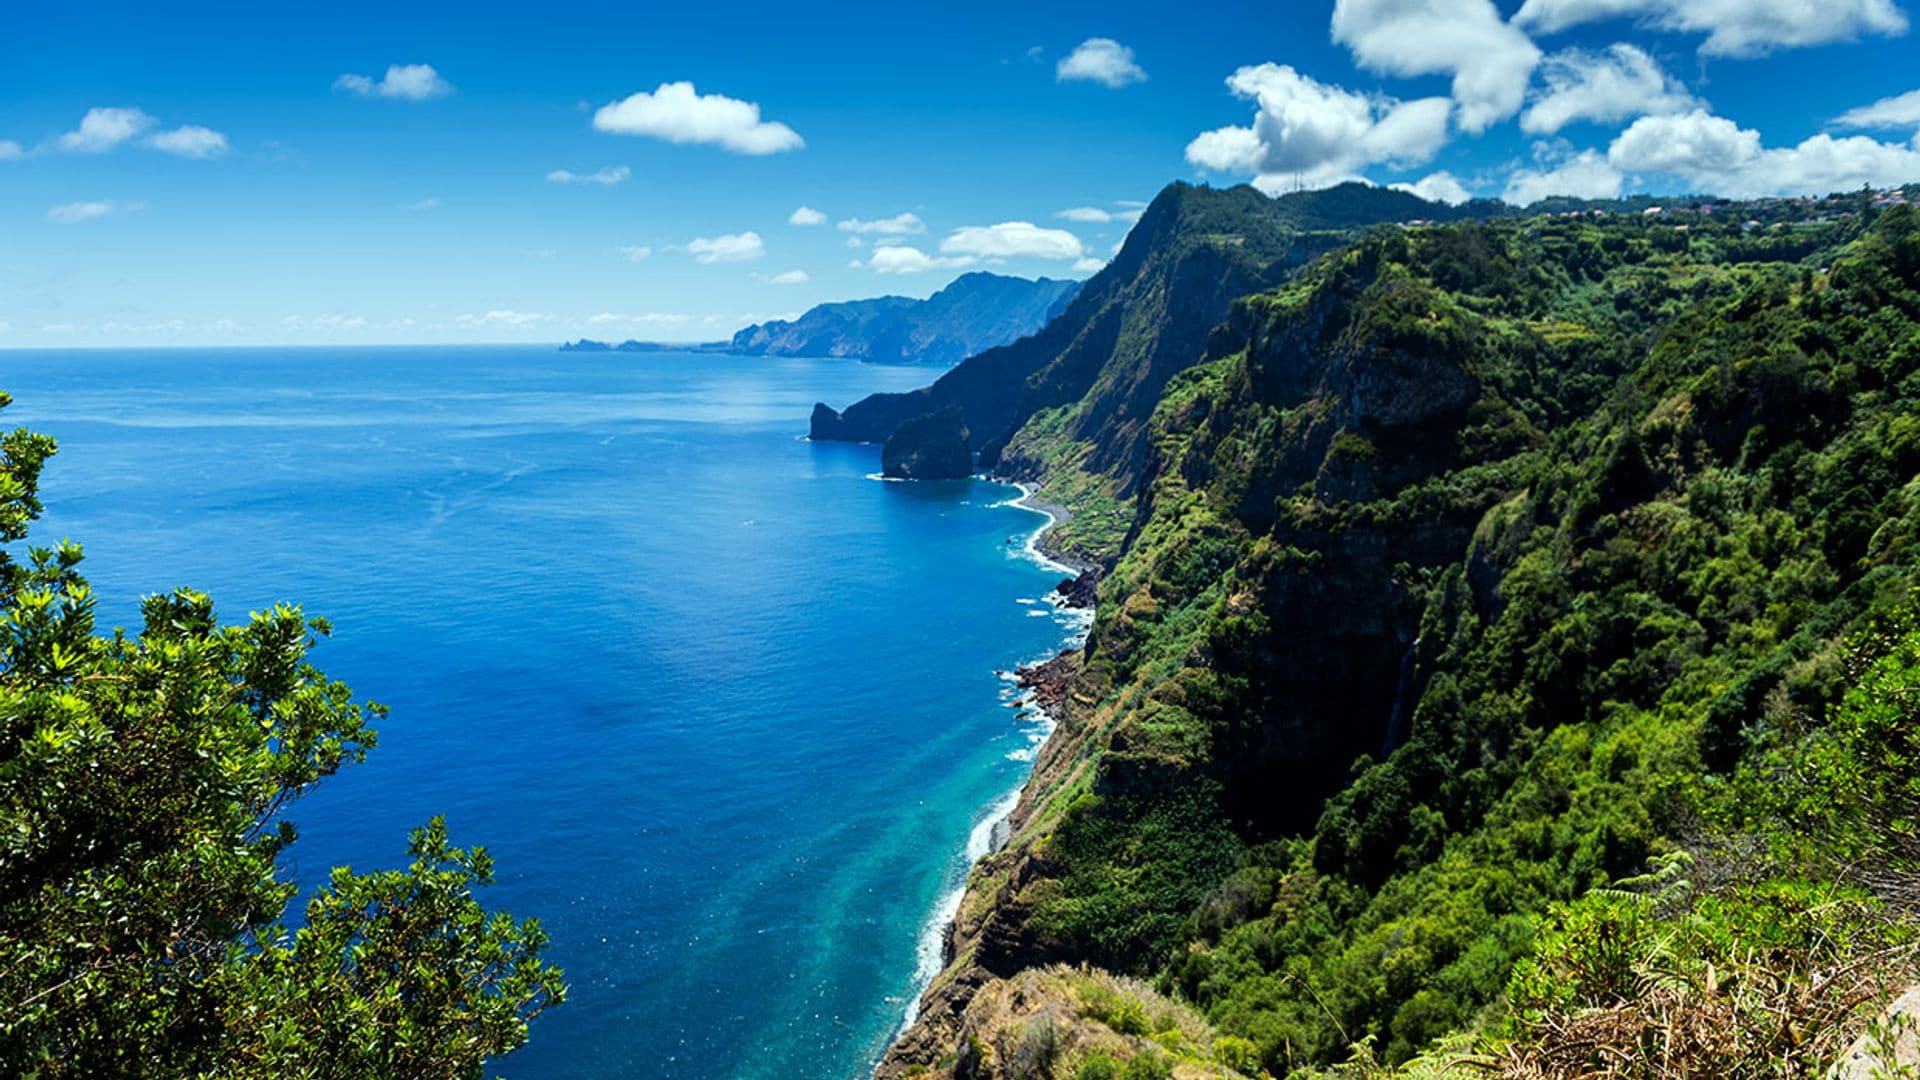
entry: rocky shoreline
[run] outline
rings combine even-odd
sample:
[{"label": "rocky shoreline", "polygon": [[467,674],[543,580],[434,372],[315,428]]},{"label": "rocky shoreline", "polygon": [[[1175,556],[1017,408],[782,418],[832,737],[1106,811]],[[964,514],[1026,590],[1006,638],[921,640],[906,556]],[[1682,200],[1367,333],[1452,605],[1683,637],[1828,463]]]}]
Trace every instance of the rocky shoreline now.
[{"label": "rocky shoreline", "polygon": [[[1007,972],[991,971],[980,964],[980,953],[994,954],[992,916],[1009,875],[1018,876],[1022,857],[1006,850],[1009,840],[1025,826],[1034,809],[1037,791],[1069,761],[1080,739],[1070,733],[1071,692],[1082,665],[1084,642],[1076,641],[1047,660],[1021,666],[1012,673],[1017,685],[1026,692],[1026,705],[1053,721],[1053,730],[1040,749],[1033,772],[1022,785],[1014,808],[994,825],[989,853],[974,865],[956,914],[943,929],[943,969],[921,993],[914,1017],[898,1035],[874,1070],[875,1080],[894,1080],[918,1073],[954,1045],[964,1022],[963,1015],[979,990]],[[1019,485],[1023,493],[1016,504],[1048,514],[1051,520],[1031,541],[1036,553],[1075,573],[1056,584],[1054,594],[1062,608],[1093,609],[1101,569],[1048,548],[1046,536],[1072,516],[1068,508],[1036,498],[1026,485]]]}]

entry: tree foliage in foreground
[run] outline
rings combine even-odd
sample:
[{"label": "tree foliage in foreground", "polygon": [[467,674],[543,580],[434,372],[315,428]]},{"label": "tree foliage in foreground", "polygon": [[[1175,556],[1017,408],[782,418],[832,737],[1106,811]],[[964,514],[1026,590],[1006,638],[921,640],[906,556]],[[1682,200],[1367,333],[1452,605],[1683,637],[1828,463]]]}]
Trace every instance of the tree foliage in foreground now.
[{"label": "tree foliage in foreground", "polygon": [[[537,922],[484,911],[473,894],[492,877],[486,852],[452,847],[438,818],[412,835],[410,867],[367,875],[337,868],[294,926],[282,921],[297,888],[277,874],[276,861],[296,835],[283,813],[292,801],[375,745],[371,722],[385,714],[312,666],[307,655],[329,627],[285,604],[223,627],[208,596],[187,590],[145,598],[140,633],[95,633],[95,596],[79,573],[80,547],[66,542],[16,555],[0,549],[0,1074],[40,1077],[459,1077],[479,1075],[484,1061],[523,1044],[529,1020],[565,997],[561,972],[539,959],[547,940]],[[0,437],[0,543],[19,545],[39,511],[38,478],[53,440],[20,429]]]}]

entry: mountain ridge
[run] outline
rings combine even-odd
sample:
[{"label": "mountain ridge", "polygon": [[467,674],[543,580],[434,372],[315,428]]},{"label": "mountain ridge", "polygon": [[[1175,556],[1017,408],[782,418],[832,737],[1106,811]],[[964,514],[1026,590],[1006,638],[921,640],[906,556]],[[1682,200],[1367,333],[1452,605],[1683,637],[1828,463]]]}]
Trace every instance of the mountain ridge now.
[{"label": "mountain ridge", "polygon": [[960,276],[924,300],[895,295],[818,304],[793,320],[776,320],[745,327],[726,341],[676,345],[629,341],[616,345],[588,339],[563,344],[562,351],[690,351],[749,356],[795,356],[841,358],[881,363],[953,364],[975,353],[1016,340],[1039,330],[1070,301],[1082,285],[1079,281],[1045,278],[1030,279],[974,270]]},{"label": "mountain ridge", "polygon": [[[999,453],[1082,519],[1112,513],[1118,526],[1065,538],[1107,564],[1088,643],[1040,673],[1058,721],[1012,814],[1010,844],[977,865],[947,939],[947,964],[877,1074],[999,1080],[1144,1061],[1140,1075],[1316,1075],[1345,1061],[1406,1063],[1448,1038],[1517,1075],[1588,1052],[1569,1034],[1597,1010],[1638,1008],[1636,996],[1597,982],[1584,941],[1623,940],[1645,978],[1697,980],[1703,1017],[1736,969],[1769,1010],[1805,1012],[1787,1041],[1738,1017],[1681,1021],[1669,1002],[1623,1028],[1623,1055],[1687,1021],[1734,1034],[1715,1054],[1816,1063],[1860,1032],[1857,1007],[1807,1013],[1835,985],[1813,977],[1919,931],[1872,890],[1910,887],[1920,854],[1879,839],[1889,796],[1877,778],[1889,733],[1858,718],[1920,712],[1847,690],[1859,670],[1920,655],[1920,609],[1901,606],[1920,578],[1920,232],[1908,207],[1876,216],[1862,196],[1839,196],[1811,209],[1748,203],[1664,214],[1570,212],[1369,230],[1240,299],[1153,396],[1135,459],[1113,411],[1134,401],[1108,370],[1065,405],[986,414],[1012,434]],[[1920,972],[1895,963],[1845,991],[1882,1001]],[[1801,847],[1781,843],[1823,799],[1847,805]],[[1664,880],[1657,907],[1618,897]],[[1137,375],[1151,349],[1118,343]],[[1104,302],[1098,275],[1076,306]],[[1863,859],[1893,878],[1859,876]]]}]

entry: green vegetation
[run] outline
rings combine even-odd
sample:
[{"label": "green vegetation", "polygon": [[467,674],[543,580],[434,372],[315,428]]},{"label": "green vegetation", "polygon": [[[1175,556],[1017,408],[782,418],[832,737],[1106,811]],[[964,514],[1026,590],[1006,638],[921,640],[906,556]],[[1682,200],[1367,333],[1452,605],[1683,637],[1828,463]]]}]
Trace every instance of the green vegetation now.
[{"label": "green vegetation", "polygon": [[[0,1072],[26,1077],[475,1077],[487,1059],[521,1045],[530,1019],[565,996],[560,972],[539,960],[546,940],[537,923],[485,912],[472,896],[492,873],[485,851],[452,848],[438,819],[414,834],[409,868],[363,875],[339,868],[293,926],[280,921],[296,890],[275,869],[296,832],[284,813],[295,799],[375,745],[371,722],[385,713],[314,669],[307,656],[328,626],[285,605],[222,627],[207,596],[186,590],[146,598],[140,633],[95,634],[94,596],[79,572],[81,549],[65,542],[17,555],[0,549]],[[19,544],[39,511],[38,478],[53,441],[20,429],[0,438],[0,543]]]},{"label": "green vegetation", "polygon": [[[1909,210],[1747,226],[1752,206],[1679,216],[1568,216],[1382,230],[1239,304],[1205,358],[1167,380],[1151,416],[1137,513],[1109,578],[1065,733],[1085,765],[1047,775],[1002,901],[1020,941],[1006,953],[1073,959],[1152,978],[1274,1073],[1421,1071],[1449,1052],[1514,1075],[1803,1075],[1834,1055],[1911,970],[1918,698],[1909,590],[1920,584],[1920,229]],[[1129,481],[1085,450],[1059,410],[1039,413],[1011,442],[1028,461]],[[1069,504],[1086,482],[1047,478]],[[1602,1047],[1640,1064],[1615,1069]]]}]

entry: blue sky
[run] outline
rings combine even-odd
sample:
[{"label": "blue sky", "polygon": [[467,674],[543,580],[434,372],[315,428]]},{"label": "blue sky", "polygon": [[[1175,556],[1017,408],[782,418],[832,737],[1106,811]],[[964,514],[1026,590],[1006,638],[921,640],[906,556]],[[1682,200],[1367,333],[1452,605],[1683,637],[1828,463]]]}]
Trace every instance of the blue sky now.
[{"label": "blue sky", "polygon": [[194,15],[95,2],[16,6],[0,39],[0,347],[557,340],[573,336],[702,341],[827,300],[894,292],[923,296],[968,269],[1084,277],[1108,258],[1139,204],[1174,179],[1286,189],[1356,177],[1451,198],[1692,190],[1737,195],[1819,192],[1920,179],[1920,50],[1907,12],[1893,0],[1356,0],[1288,5],[1195,2],[1178,5],[539,5],[317,5],[298,15],[267,5],[197,5]]}]

